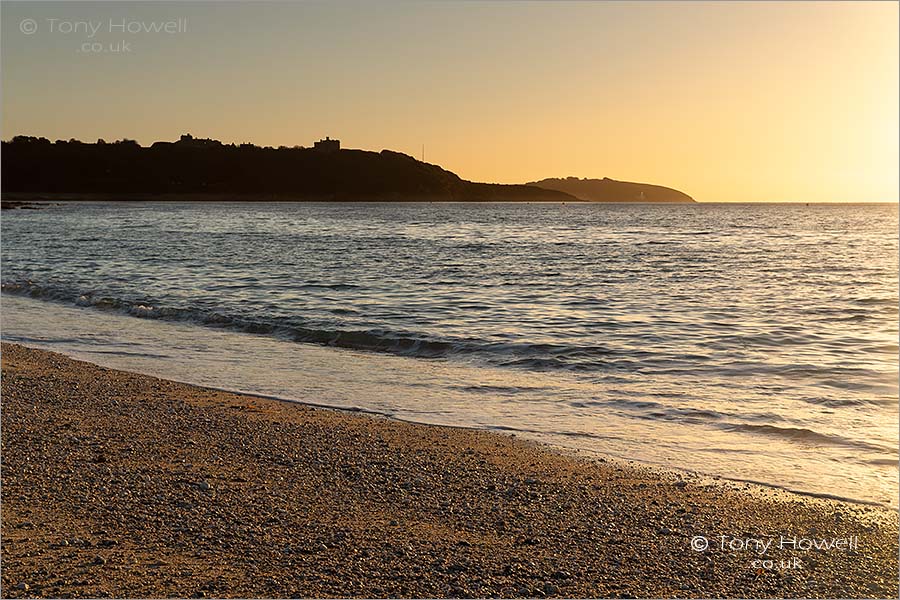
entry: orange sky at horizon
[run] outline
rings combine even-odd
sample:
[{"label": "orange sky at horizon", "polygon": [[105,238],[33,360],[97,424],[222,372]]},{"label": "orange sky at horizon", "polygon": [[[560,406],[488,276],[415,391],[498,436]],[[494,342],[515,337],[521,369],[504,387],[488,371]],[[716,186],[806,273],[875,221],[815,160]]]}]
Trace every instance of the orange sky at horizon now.
[{"label": "orange sky at horizon", "polygon": [[[898,201],[899,124],[898,3],[535,2],[309,3],[205,3],[2,3],[3,96],[2,137],[38,135],[54,139],[136,139],[145,145],[188,132],[226,142],[308,146],[325,135],[341,139],[344,147],[398,150],[427,160],[470,180],[509,183],[570,176],[640,181],[678,188],[700,201]],[[190,29],[179,34],[127,34],[133,50],[127,54],[78,52],[84,41],[108,44],[126,36],[108,30],[110,21],[124,18],[144,23],[186,18]],[[101,24],[94,38],[58,30],[64,20]],[[33,35],[20,28],[26,18],[37,24]]]}]

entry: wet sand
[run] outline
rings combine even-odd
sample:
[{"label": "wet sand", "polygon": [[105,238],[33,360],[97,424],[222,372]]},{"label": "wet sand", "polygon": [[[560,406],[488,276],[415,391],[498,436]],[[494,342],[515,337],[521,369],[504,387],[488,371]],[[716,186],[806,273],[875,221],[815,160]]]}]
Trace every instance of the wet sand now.
[{"label": "wet sand", "polygon": [[[898,597],[898,519],[895,511],[665,472],[620,461],[588,461],[536,444],[493,433],[414,424],[216,391],[104,368],[43,351],[2,344],[2,595],[6,597],[308,597],[312,596],[489,597]],[[777,547],[781,537],[818,540],[856,537],[856,545],[817,551]],[[723,548],[721,536],[774,541],[766,552]],[[700,534],[709,540],[705,552],[692,549]]]}]

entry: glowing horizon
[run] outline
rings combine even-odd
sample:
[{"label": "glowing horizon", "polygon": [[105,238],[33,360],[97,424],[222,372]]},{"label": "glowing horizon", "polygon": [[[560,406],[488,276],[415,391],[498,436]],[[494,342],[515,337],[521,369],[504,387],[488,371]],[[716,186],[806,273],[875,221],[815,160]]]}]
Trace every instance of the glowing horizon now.
[{"label": "glowing horizon", "polygon": [[[305,145],[325,136],[341,139],[343,147],[400,151],[430,161],[473,181],[514,183],[569,176],[646,182],[676,188],[701,201],[898,202],[899,130],[897,3],[490,3],[216,3],[2,3],[3,92],[2,138],[29,134],[54,139],[135,139],[145,146],[186,133],[230,143],[250,142],[262,146]],[[184,20],[183,31],[119,31],[119,21],[153,24]],[[81,52],[83,43],[128,44],[129,52]],[[66,32],[63,22],[99,24],[95,35],[83,27]]]}]

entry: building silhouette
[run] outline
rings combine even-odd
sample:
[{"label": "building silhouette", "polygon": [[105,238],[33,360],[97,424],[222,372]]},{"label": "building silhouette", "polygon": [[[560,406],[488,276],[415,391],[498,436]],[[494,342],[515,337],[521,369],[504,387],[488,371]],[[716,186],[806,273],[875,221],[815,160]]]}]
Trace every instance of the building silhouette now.
[{"label": "building silhouette", "polygon": [[326,136],[325,140],[320,140],[314,143],[314,149],[319,152],[328,153],[335,152],[340,150],[340,140],[333,140]]},{"label": "building silhouette", "polygon": [[222,146],[220,141],[208,138],[195,138],[189,133],[180,136],[180,139],[173,144],[180,147],[197,148],[205,148],[218,147]]}]

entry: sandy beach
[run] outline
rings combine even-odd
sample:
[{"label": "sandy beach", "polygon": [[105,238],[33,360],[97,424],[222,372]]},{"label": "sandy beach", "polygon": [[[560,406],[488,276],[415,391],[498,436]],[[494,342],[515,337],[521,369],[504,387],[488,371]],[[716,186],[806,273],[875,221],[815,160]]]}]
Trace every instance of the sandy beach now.
[{"label": "sandy beach", "polygon": [[[890,510],[671,473],[620,461],[588,461],[541,445],[490,432],[420,425],[211,390],[104,368],[43,351],[2,344],[2,592],[4,597],[225,597],[896,597],[898,593],[898,518]],[[834,544],[819,550],[783,545],[784,539]],[[746,540],[772,541],[765,551]]]}]

